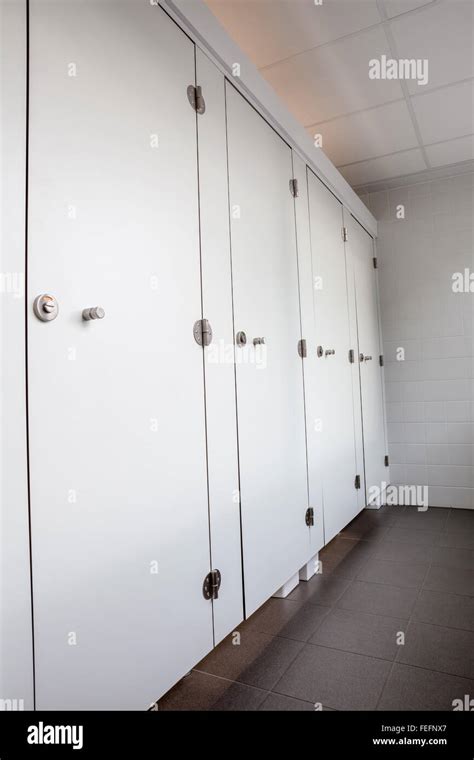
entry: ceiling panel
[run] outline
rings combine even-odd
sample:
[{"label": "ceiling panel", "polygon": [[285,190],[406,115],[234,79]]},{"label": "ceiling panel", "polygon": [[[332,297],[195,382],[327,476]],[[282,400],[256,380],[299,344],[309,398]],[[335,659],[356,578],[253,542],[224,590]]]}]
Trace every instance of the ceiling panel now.
[{"label": "ceiling panel", "polygon": [[303,54],[264,70],[263,75],[299,121],[306,126],[403,97],[400,82],[389,80],[369,80],[369,59],[378,57],[383,54],[388,55],[388,46],[382,26],[362,32],[355,37],[348,38]]},{"label": "ceiling panel", "polygon": [[424,160],[420,149],[415,149],[385,157],[381,157],[348,166],[338,168],[351,186],[358,186],[381,180],[405,175],[426,169],[426,164]]},{"label": "ceiling panel", "polygon": [[474,76],[473,49],[473,0],[450,0],[425,6],[421,12],[400,17],[389,23],[396,43],[398,57],[412,59],[429,59],[429,80],[427,85],[419,85],[416,80],[407,80],[408,87],[411,94],[424,92],[432,88],[448,84]]},{"label": "ceiling panel", "polygon": [[474,159],[474,135],[472,135],[426,147],[428,158],[432,166],[436,167],[468,161]]},{"label": "ceiling panel", "polygon": [[262,67],[380,22],[381,18],[377,6],[376,0],[323,0],[322,5],[315,5],[314,0],[206,0],[207,4],[222,24],[240,46],[253,60],[258,67]]},{"label": "ceiling panel", "polygon": [[412,103],[424,143],[429,144],[468,135],[474,133],[474,80],[471,80],[412,98]]},{"label": "ceiling panel", "polygon": [[336,166],[342,165],[402,150],[413,148],[418,146],[417,138],[405,100],[396,102],[354,114],[312,127],[307,130],[313,140],[316,134],[321,134],[323,139],[322,148]]},{"label": "ceiling panel", "polygon": [[433,2],[433,0],[383,0],[383,4],[385,7],[388,17],[390,18],[415,9]]}]

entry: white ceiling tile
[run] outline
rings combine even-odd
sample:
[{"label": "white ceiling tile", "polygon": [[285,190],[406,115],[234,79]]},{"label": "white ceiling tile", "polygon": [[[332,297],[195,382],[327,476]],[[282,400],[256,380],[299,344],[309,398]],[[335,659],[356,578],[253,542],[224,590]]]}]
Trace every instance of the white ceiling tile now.
[{"label": "white ceiling tile", "polygon": [[418,146],[416,135],[406,102],[402,100],[365,111],[360,112],[312,127],[307,130],[313,140],[316,134],[322,134],[322,148],[335,165],[342,165],[407,149],[413,148]]},{"label": "white ceiling tile", "polygon": [[206,0],[207,5],[237,43],[249,56],[258,67],[262,67],[380,22],[381,18],[377,6],[376,0],[323,0],[322,5],[315,5],[314,0]]},{"label": "white ceiling tile", "polygon": [[415,9],[434,1],[432,0],[383,0],[383,4],[385,7],[388,17],[391,18]]},{"label": "white ceiling tile", "polygon": [[474,159],[474,135],[464,137],[445,142],[440,143],[426,147],[428,158],[432,166],[435,167],[458,163]]},{"label": "white ceiling tile", "polygon": [[270,84],[299,121],[306,126],[403,97],[399,81],[369,79],[369,63],[370,59],[389,54],[387,43],[382,27],[363,31],[357,35],[306,53],[266,69],[262,73]]},{"label": "white ceiling tile", "polygon": [[421,171],[427,168],[420,149],[415,149],[385,157],[381,157],[346,166],[339,167],[340,171],[351,186],[357,186],[384,179],[389,179],[393,177],[400,177],[415,172]]},{"label": "white ceiling tile", "polygon": [[407,80],[410,93],[414,94],[474,76],[473,45],[473,0],[449,0],[449,2],[427,5],[418,13],[400,17],[389,23],[397,46],[397,55],[404,59],[427,59],[429,68],[429,80],[427,85],[419,85],[416,80]]},{"label": "white ceiling tile", "polygon": [[424,143],[429,144],[468,135],[474,133],[474,80],[457,84],[418,96],[412,98],[412,103]]}]

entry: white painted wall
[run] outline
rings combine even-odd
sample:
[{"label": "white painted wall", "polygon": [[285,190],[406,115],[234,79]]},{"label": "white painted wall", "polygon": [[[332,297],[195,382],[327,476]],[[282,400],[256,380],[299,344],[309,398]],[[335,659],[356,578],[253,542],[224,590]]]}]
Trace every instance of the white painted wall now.
[{"label": "white painted wall", "polygon": [[[380,296],[385,356],[389,448],[392,483],[429,486],[429,505],[474,508],[474,293],[452,293],[452,275],[467,269],[474,274],[474,231],[473,212],[474,174],[470,173],[429,182],[373,193],[363,198],[378,221],[378,244]],[[398,204],[405,205],[405,220],[396,218]],[[396,361],[397,350],[400,346],[405,349],[405,361]]]}]

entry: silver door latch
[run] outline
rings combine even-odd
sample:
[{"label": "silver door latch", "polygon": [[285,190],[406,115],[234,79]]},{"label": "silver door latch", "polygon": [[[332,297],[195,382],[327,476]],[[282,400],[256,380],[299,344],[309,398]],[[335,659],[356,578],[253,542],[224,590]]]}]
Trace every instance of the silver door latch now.
[{"label": "silver door latch", "polygon": [[325,351],[325,356],[330,356],[335,355],[336,352],[335,349],[329,349]]},{"label": "silver door latch", "polygon": [[83,310],[82,315],[83,320],[88,321],[102,319],[105,317],[105,310],[101,307],[90,307]]},{"label": "silver door latch", "polygon": [[35,300],[33,305],[34,313],[38,319],[45,322],[54,320],[58,315],[59,309],[57,299],[53,296],[46,294],[40,294]]},{"label": "silver door latch", "polygon": [[263,337],[257,337],[253,339],[253,342],[254,346],[260,345],[264,345],[265,343],[265,338]]},{"label": "silver door latch", "polygon": [[247,340],[246,333],[243,331],[239,331],[236,335],[236,342],[237,346],[242,347],[246,346]]}]

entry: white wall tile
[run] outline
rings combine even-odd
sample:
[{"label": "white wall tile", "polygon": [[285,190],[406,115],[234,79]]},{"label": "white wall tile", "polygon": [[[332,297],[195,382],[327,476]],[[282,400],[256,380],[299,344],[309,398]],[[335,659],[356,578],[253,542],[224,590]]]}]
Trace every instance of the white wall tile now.
[{"label": "white wall tile", "polygon": [[446,417],[446,402],[442,401],[428,401],[424,403],[424,418],[426,422],[445,422],[447,418]]},{"label": "white wall tile", "polygon": [[[425,465],[427,463],[426,448],[425,443],[421,444],[405,444],[405,464],[421,465]],[[402,452],[400,452],[400,456],[402,456]],[[397,445],[401,448],[400,444]]]},{"label": "white wall tile", "polygon": [[429,489],[429,502],[431,506],[450,507],[468,509],[474,508],[474,489],[470,488],[452,487],[447,487],[431,486]]},{"label": "white wall tile", "polygon": [[403,434],[404,436],[404,442],[408,444],[415,444],[422,443],[424,444],[426,439],[425,434],[425,423],[413,422],[408,422],[404,424]]},{"label": "white wall tile", "polygon": [[[451,463],[451,446],[447,444],[426,444],[426,461],[428,465],[445,465]],[[399,444],[400,448],[403,444]]]},{"label": "white wall tile", "polygon": [[427,469],[428,485],[439,486],[447,486],[469,488],[474,487],[474,468],[469,466],[460,466],[438,465],[436,466],[429,466]]},{"label": "white wall tile", "polygon": [[[386,370],[392,483],[422,485],[430,481],[430,505],[470,508],[474,505],[474,294],[455,294],[452,290],[452,273],[467,268],[474,270],[474,173],[468,173],[374,194],[373,205],[380,219],[378,254],[383,265],[379,267],[380,296]],[[406,220],[394,221],[396,206],[399,202],[405,205]],[[401,346],[405,348],[405,362],[395,362],[397,349]]]}]

